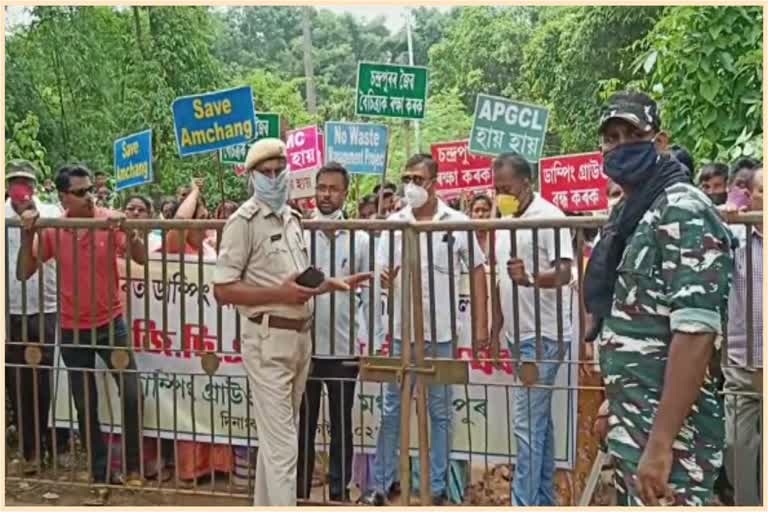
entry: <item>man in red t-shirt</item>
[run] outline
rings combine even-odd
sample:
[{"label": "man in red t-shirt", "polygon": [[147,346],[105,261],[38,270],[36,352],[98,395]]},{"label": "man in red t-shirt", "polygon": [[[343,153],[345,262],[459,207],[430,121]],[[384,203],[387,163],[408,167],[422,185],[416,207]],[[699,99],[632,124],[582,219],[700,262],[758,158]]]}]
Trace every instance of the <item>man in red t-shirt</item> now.
[{"label": "man in red t-shirt", "polygon": [[105,505],[109,494],[108,489],[98,484],[121,482],[120,477],[109,478],[107,463],[107,445],[98,421],[98,399],[94,375],[95,355],[99,355],[111,370],[115,370],[115,362],[128,355],[127,372],[111,372],[116,381],[122,400],[122,426],[125,433],[127,484],[142,485],[138,478],[140,450],[139,425],[141,401],[135,361],[128,344],[128,333],[122,314],[117,257],[129,253],[134,261],[143,265],[146,260],[146,251],[140,235],[134,232],[129,235],[119,229],[125,216],[121,213],[95,206],[94,190],[89,169],[76,165],[61,168],[55,180],[65,218],[110,219],[112,229],[41,229],[37,237],[35,224],[39,214],[34,207],[21,213],[22,237],[18,256],[17,275],[19,280],[26,280],[33,274],[39,263],[55,258],[60,270],[59,293],[61,307],[62,357],[69,371],[71,389],[77,412],[80,434],[90,450],[92,478],[95,485],[86,504]]}]

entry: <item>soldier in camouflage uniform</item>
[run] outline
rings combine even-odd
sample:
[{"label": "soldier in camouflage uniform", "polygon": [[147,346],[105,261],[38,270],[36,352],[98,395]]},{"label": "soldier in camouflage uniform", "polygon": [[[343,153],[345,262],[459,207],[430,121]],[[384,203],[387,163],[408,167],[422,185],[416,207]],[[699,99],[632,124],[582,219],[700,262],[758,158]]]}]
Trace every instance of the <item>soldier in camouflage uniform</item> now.
[{"label": "soldier in camouflage uniform", "polygon": [[623,188],[626,199],[621,208],[614,211],[588,266],[585,285],[585,303],[594,320],[588,339],[598,337],[600,360],[610,411],[607,444],[616,466],[616,485],[622,505],[704,505],[712,494],[714,481],[722,462],[724,435],[723,408],[710,367],[717,358],[726,319],[730,277],[733,269],[731,236],[707,196],[690,184],[684,167],[665,154],[667,138],[661,129],[655,102],[642,93],[619,93],[611,97],[601,119],[600,132],[606,174]]}]

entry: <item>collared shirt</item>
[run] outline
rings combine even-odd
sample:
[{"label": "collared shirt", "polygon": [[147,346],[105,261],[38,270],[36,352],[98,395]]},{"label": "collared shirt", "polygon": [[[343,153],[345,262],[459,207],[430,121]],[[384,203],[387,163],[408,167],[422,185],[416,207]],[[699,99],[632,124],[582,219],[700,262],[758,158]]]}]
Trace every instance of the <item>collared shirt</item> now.
[{"label": "collared shirt", "polygon": [[[65,329],[84,329],[103,326],[122,314],[122,307],[117,260],[121,256],[125,254],[125,232],[113,232],[108,229],[98,229],[93,231],[80,229],[43,229],[41,233],[40,256],[43,262],[55,257],[60,269],[61,326]],[[114,212],[107,209],[96,207],[94,214],[94,219],[106,219]]]},{"label": "collared shirt", "polygon": [[[698,188],[680,183],[668,187],[649,208],[630,237],[618,266],[611,314],[604,321],[600,338],[600,364],[611,412],[608,444],[611,455],[638,464],[657,414],[674,333],[715,335],[715,349],[719,348],[727,319],[729,289],[733,266],[731,247],[733,238],[709,199]],[[673,444],[673,467],[693,468],[700,479],[716,473],[724,440],[723,409],[714,376],[707,371],[696,399]]]},{"label": "collared shirt", "polygon": [[[21,228],[6,228],[6,238],[8,259],[7,263],[9,280],[8,287],[8,309],[11,315],[34,314],[41,312],[39,285],[39,274],[37,270],[24,284],[16,278],[18,255],[21,243]],[[56,288],[56,264],[52,260],[43,265],[43,297],[42,313],[55,313],[57,309]],[[58,207],[50,204],[46,204],[34,197],[34,201],[41,218],[55,218],[60,217],[61,213]],[[5,205],[5,213],[6,219],[15,219],[19,217],[8,198]],[[23,308],[22,299],[22,290],[26,285],[26,308]]]},{"label": "collared shirt", "polygon": [[[517,307],[517,312],[519,335],[521,339],[534,336],[536,332],[536,306],[535,287],[517,286],[518,300],[516,305],[513,299],[513,283],[507,271],[507,263],[511,257],[511,239],[509,230],[498,230],[496,234],[496,274],[499,282],[501,307],[504,317],[504,329],[509,340],[514,341],[514,312]],[[516,257],[523,260],[526,271],[532,274],[553,271],[556,260],[574,260],[570,230],[562,227],[556,235],[556,229],[538,229],[537,234],[537,244],[534,248],[533,231],[529,229],[516,230]],[[557,340],[559,327],[564,337],[569,338],[571,331],[571,293],[567,286],[560,287],[561,307],[559,316],[557,309],[557,289],[539,289],[539,323],[542,336]],[[564,213],[535,192],[532,202],[520,218],[524,219],[547,218],[565,218]],[[534,260],[539,267],[534,269]],[[559,249],[555,244],[559,239]]]},{"label": "collared shirt", "polygon": [[[429,258],[427,233],[420,233],[420,248],[424,336],[426,341],[451,342],[452,338],[450,315],[457,315],[459,308],[460,279],[462,268],[470,269],[470,249],[473,253],[474,268],[482,267],[487,261],[474,233],[469,238],[466,231],[459,232],[432,232],[432,262]],[[401,306],[403,242],[402,230],[395,230],[392,238],[388,230],[381,234],[376,257],[377,278],[382,269],[401,267],[394,281],[394,298],[393,339],[402,339]],[[438,206],[433,221],[464,221],[469,219],[462,213],[454,210],[438,199]],[[389,216],[390,221],[415,221],[411,207],[407,205],[404,209]],[[390,262],[389,257],[390,238],[394,239],[394,261]],[[434,277],[434,296],[430,294],[430,271]],[[457,331],[470,327],[457,324]],[[451,280],[453,284],[453,298],[451,294]],[[433,321],[436,332],[432,332]],[[453,313],[450,309],[453,301]]]},{"label": "collared shirt", "polygon": [[[763,307],[762,294],[763,272],[763,236],[758,230],[753,228],[751,240],[751,248],[747,249],[746,230],[742,229],[739,235],[739,246],[734,253],[734,276],[729,298],[727,344],[728,357],[731,362],[743,367],[747,365],[747,309],[752,308],[752,334],[753,358],[751,366],[757,368],[762,368],[763,329]],[[751,280],[752,298],[751,304],[747,299],[747,285]],[[749,272],[747,264],[747,250],[751,250],[751,272]]]},{"label": "collared shirt", "polygon": [[[256,287],[278,287],[291,275],[303,272],[309,265],[309,259],[298,212],[286,207],[279,213],[273,212],[269,206],[253,196],[241,206],[227,221],[220,242],[220,250],[214,274],[213,284],[225,284],[241,281]],[[276,304],[268,304],[260,306],[238,306],[239,313],[248,319],[260,313],[267,313],[291,319],[309,319],[312,314],[312,300],[302,305]]]},{"label": "collared shirt", "polygon": [[[366,288],[358,295],[355,291],[324,294],[315,298],[314,355],[322,357],[342,357],[359,354],[354,344],[361,326],[368,321],[369,294]],[[318,230],[313,233],[305,231],[306,244],[310,249],[310,259],[314,258],[314,266],[323,272],[326,277],[343,277],[370,270],[369,237],[367,233],[360,231],[354,232],[354,262],[352,258],[352,238],[349,231],[341,230],[332,234],[334,242],[332,251],[331,240],[326,232]],[[350,302],[355,310],[355,330],[351,330]],[[359,308],[360,301],[364,307]],[[333,304],[333,315],[331,310]]]}]

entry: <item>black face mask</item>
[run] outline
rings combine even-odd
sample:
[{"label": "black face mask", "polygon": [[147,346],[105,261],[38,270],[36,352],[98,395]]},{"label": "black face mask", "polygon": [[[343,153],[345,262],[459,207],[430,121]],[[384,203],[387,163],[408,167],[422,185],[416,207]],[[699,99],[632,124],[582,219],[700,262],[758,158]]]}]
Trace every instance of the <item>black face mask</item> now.
[{"label": "black face mask", "polygon": [[647,179],[647,172],[656,164],[658,157],[655,140],[623,144],[604,154],[604,173],[620,186],[637,186]]},{"label": "black face mask", "polygon": [[714,205],[719,206],[725,204],[727,200],[728,194],[727,192],[722,192],[718,193],[711,193],[707,195],[713,203]]}]

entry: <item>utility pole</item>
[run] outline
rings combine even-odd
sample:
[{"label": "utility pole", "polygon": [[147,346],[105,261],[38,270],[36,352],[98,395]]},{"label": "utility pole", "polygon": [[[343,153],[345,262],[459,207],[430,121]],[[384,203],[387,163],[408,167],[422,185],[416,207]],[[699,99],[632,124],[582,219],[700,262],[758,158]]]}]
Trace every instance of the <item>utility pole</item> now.
[{"label": "utility pole", "polygon": [[[406,27],[407,43],[409,59],[409,65],[414,66],[413,46],[412,35],[412,26],[411,28],[412,21],[411,8],[408,8],[405,14],[406,18]],[[415,134],[416,152],[420,154],[421,150],[420,121],[414,119],[413,123],[415,127]]]},{"label": "utility pole", "polygon": [[307,106],[309,113],[313,115],[317,113],[317,104],[314,77],[312,54],[311,27],[310,21],[311,7],[305,5],[302,9],[303,48],[304,60],[304,68],[306,80],[306,92]]}]

